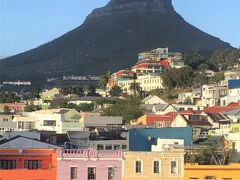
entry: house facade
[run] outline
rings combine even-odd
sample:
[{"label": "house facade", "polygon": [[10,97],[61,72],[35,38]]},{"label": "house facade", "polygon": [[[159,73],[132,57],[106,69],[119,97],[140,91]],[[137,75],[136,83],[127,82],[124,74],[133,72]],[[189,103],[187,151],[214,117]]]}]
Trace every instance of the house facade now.
[{"label": "house facade", "polygon": [[57,159],[57,154],[55,149],[0,149],[0,179],[3,180],[13,180],[18,179],[31,180],[35,179],[48,180],[54,180],[56,179],[57,169],[57,164],[56,157]]},{"label": "house facade", "polygon": [[190,164],[186,164],[185,167],[185,173],[184,178],[185,180],[196,179],[202,180],[205,179],[212,179],[221,180],[219,179],[228,180],[238,180],[240,177],[240,173],[239,175],[240,169],[240,164],[219,165],[204,165]]},{"label": "house facade", "polygon": [[72,180],[83,179],[95,180],[99,179],[114,180],[120,180],[122,175],[122,166],[123,152],[119,150],[98,151],[95,149],[90,148],[86,149],[65,150],[63,149],[59,150],[57,161],[58,166],[57,177],[58,180],[64,180],[68,179]]}]

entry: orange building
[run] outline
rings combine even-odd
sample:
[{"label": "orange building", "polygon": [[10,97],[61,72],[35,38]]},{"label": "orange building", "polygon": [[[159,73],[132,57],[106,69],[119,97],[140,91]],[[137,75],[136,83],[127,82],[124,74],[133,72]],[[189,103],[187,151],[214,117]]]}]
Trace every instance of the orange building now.
[{"label": "orange building", "polygon": [[237,164],[223,165],[204,165],[190,164],[186,164],[185,167],[185,172],[184,179],[187,180],[201,180],[205,179],[212,180],[240,180],[240,163],[235,163]]},{"label": "orange building", "polygon": [[56,178],[57,163],[56,158],[57,154],[56,150],[52,149],[23,149],[25,150],[19,149],[0,149],[0,180],[18,180],[16,179],[23,180],[21,179],[28,180],[55,180]]}]

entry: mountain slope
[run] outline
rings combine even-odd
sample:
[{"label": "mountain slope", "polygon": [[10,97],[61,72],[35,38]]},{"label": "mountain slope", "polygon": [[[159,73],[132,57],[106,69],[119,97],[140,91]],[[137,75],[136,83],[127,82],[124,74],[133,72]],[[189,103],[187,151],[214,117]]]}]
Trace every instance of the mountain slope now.
[{"label": "mountain slope", "polygon": [[174,51],[188,52],[194,49],[198,49],[202,52],[211,52],[217,49],[232,48],[229,44],[224,42],[219,39],[201,31],[188,23],[178,14],[174,10],[171,0],[111,0],[105,7],[94,10],[86,19],[82,25],[49,43],[43,45],[39,47],[18,55],[0,61],[1,75],[2,80],[11,80],[19,79],[36,80],[43,79],[47,77],[54,77],[73,74],[76,75],[100,74],[110,70],[114,71],[118,69],[125,68],[136,62],[137,54],[142,51],[160,47],[168,47]]}]

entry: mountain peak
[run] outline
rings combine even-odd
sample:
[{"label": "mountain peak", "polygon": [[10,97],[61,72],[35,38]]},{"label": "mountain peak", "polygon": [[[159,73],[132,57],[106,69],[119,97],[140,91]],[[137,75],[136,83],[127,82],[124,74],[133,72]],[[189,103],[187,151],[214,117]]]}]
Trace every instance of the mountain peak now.
[{"label": "mountain peak", "polygon": [[88,19],[94,17],[98,17],[116,15],[128,15],[132,13],[138,14],[153,13],[169,14],[173,14],[175,13],[174,8],[172,4],[172,0],[111,0],[105,7],[96,9],[88,16]]},{"label": "mountain peak", "polygon": [[0,61],[0,81],[19,80],[31,80],[37,82],[45,82],[45,77],[61,77],[65,75],[97,75],[105,73],[107,71],[114,71],[128,67],[136,62],[138,53],[144,51],[154,49],[161,47],[168,47],[173,51],[188,52],[196,49],[206,54],[210,54],[215,50],[219,49],[232,48],[229,44],[200,30],[186,22],[174,9],[171,0],[111,0],[106,6],[95,10],[90,14],[82,25],[51,42],[29,51]]}]

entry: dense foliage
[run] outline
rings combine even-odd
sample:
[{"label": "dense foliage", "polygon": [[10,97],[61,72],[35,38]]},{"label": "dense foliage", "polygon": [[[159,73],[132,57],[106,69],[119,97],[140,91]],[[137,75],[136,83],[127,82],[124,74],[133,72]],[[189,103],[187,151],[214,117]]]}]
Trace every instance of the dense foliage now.
[{"label": "dense foliage", "polygon": [[122,89],[118,86],[114,86],[109,92],[110,95],[112,96],[116,96],[117,97],[121,95],[122,93]]},{"label": "dense foliage", "polygon": [[0,103],[11,103],[20,102],[20,97],[18,96],[14,93],[13,93],[4,92],[0,93]]},{"label": "dense foliage", "polygon": [[123,100],[119,99],[115,101],[115,105],[114,103],[111,107],[105,109],[102,114],[104,116],[122,116],[123,118],[124,123],[129,123],[131,119],[132,120],[135,119],[139,117],[144,113],[143,109],[140,108],[140,100],[137,98],[128,98],[130,99],[125,99]]},{"label": "dense foliage", "polygon": [[191,86],[194,73],[192,69],[188,67],[184,67],[186,68],[177,69],[173,68],[169,68],[164,71],[163,72],[161,75],[163,81],[163,85],[168,89],[170,90],[176,88],[185,88]]}]

